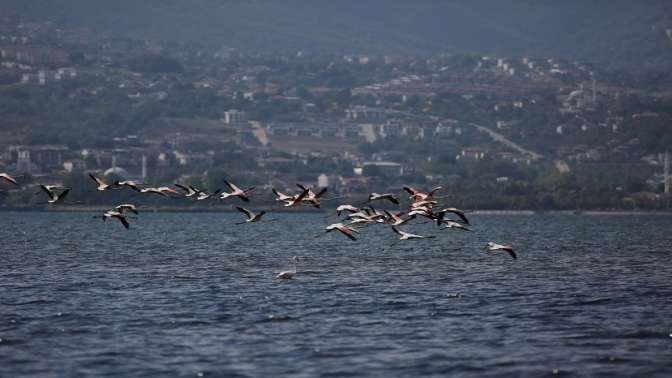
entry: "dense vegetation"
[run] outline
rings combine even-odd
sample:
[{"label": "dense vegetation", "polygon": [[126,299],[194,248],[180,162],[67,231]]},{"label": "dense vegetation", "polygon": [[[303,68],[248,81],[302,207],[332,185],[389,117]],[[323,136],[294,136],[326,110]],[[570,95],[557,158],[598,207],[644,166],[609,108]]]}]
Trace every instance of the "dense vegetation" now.
[{"label": "dense vegetation", "polygon": [[[459,2],[342,1],[288,2],[220,0],[120,2],[111,3],[89,0],[30,2],[6,0],[0,9],[13,9],[32,17],[111,32],[109,36],[86,33],[81,41],[77,29],[69,29],[62,40],[47,31],[54,25],[35,23],[34,28],[45,28],[31,43],[38,48],[57,46],[79,74],[40,85],[34,80],[20,85],[22,70],[8,68],[0,73],[1,144],[64,144],[74,152],[84,148],[112,149],[124,144],[114,137],[139,136],[140,140],[174,132],[195,133],[215,125],[214,138],[174,146],[167,140],[151,142],[165,153],[168,163],[153,172],[148,184],[168,184],[179,178],[211,190],[221,188],[221,177],[234,177],[246,185],[284,184],[295,181],[312,182],[321,173],[352,177],[353,165],[378,160],[402,163],[406,172],[399,178],[369,164],[362,174],[368,183],[354,191],[398,189],[403,185],[446,183],[452,204],[467,208],[526,209],[563,209],[662,208],[667,200],[651,200],[649,191],[661,192],[659,154],[672,147],[672,104],[668,90],[672,84],[671,43],[665,34],[670,6],[659,0],[635,6],[624,1],[558,2],[547,1]],[[359,105],[388,110],[384,117],[395,126],[404,123],[423,128],[424,139],[389,136],[371,143],[358,139],[356,159],[339,156],[297,156],[272,148],[255,149],[261,145],[246,129],[235,138],[218,139],[219,120],[228,109],[245,111],[249,119],[266,123],[338,124],[345,121],[346,109]],[[548,76],[524,79],[533,69],[509,76],[494,68],[495,59],[489,59],[490,68],[477,70],[489,52],[500,54],[521,69],[522,55],[534,56]],[[363,86],[412,76],[438,90],[433,95],[426,91],[366,93]],[[602,86],[594,106],[582,106],[580,111],[564,108],[563,96],[594,79]],[[485,125],[524,147],[544,155],[544,160],[528,165],[518,153],[470,125]],[[64,178],[77,200],[92,204],[102,200],[85,175],[76,172]],[[0,203],[19,204],[40,202],[31,192],[0,196]],[[209,155],[213,159],[190,166],[178,164],[177,152]],[[376,56],[366,63],[350,53],[399,53],[390,63]],[[468,148],[487,152],[487,157],[476,160],[458,158]],[[572,173],[557,173],[555,159],[568,160]],[[113,193],[113,200],[136,200],[137,193]],[[446,123],[452,130],[433,134],[432,127]],[[551,75],[552,63],[558,63],[567,74]],[[101,163],[87,162],[89,171],[108,168]],[[530,90],[526,85],[542,83],[547,78],[551,84]],[[61,68],[50,61],[35,70]],[[576,62],[571,57],[586,57],[598,63]],[[162,204],[162,199],[144,197],[148,204]],[[296,49],[313,50],[320,54],[297,53]],[[563,56],[551,62],[540,56]],[[156,168],[155,156],[149,159],[150,169]],[[354,139],[340,140],[349,149]],[[484,84],[493,90],[473,90]],[[244,53],[222,47],[238,46]],[[500,120],[511,125],[497,128]],[[256,160],[269,157],[267,165]]]}]

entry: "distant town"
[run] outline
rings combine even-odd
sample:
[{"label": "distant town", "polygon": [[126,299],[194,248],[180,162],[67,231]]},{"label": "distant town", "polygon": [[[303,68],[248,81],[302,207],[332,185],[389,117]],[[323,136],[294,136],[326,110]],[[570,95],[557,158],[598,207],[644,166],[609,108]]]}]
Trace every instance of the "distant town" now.
[{"label": "distant town", "polygon": [[[442,185],[446,201],[465,209],[538,210],[669,210],[671,184],[668,148],[672,146],[672,91],[657,84],[656,77],[643,72],[619,72],[606,70],[594,63],[553,57],[451,55],[419,56],[396,56],[268,52],[252,54],[229,48],[210,49],[200,46],[95,34],[85,29],[61,29],[50,23],[35,22],[15,16],[0,16],[0,170],[21,176],[22,185],[61,184],[71,187],[79,200],[95,205],[100,199],[92,188],[89,172],[111,181],[123,178],[149,184],[188,183],[211,190],[222,187],[224,177],[261,190],[296,190],[296,183],[329,188],[330,195],[364,199],[369,192],[399,192],[404,185],[426,188]],[[34,205],[41,201],[30,191],[20,191],[2,183],[0,206],[10,208]]]}]

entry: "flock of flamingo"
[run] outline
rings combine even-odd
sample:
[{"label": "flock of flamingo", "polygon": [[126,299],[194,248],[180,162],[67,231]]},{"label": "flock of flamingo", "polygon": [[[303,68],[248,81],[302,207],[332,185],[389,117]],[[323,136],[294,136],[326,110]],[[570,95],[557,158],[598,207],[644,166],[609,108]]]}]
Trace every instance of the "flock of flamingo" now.
[{"label": "flock of flamingo", "polygon": [[[440,208],[435,193],[443,188],[437,187],[426,193],[407,186],[402,188],[410,194],[410,206],[405,211],[395,212],[375,209],[371,203],[385,201],[400,207],[400,199],[392,193],[371,193],[361,207],[343,203],[335,208],[337,216],[346,216],[342,221],[325,226],[325,233],[317,236],[319,237],[333,231],[337,231],[352,241],[356,241],[362,227],[373,225],[389,225],[400,241],[435,238],[435,236],[418,235],[401,230],[400,226],[404,225],[417,218],[425,218],[424,223],[434,223],[438,228],[471,231],[471,224],[464,211],[453,207]],[[101,192],[128,188],[139,193],[175,198],[183,197],[197,201],[212,199],[224,200],[235,197],[244,202],[250,202],[250,194],[255,188],[242,189],[228,180],[223,180],[230,191],[217,190],[210,193],[199,189],[192,185],[175,184],[175,187],[166,186],[156,187],[144,187],[133,181],[116,181],[109,184],[92,174],[88,174],[96,185],[96,190]],[[323,195],[328,191],[326,187],[317,192],[298,183],[299,193],[287,194],[272,189],[276,201],[287,207],[308,205],[319,209]],[[138,214],[138,208],[132,204],[121,204],[111,209],[105,210],[103,214],[93,218],[115,219],[127,229],[131,228],[126,213]],[[71,188],[52,185],[38,185],[48,197],[47,204],[62,204]],[[242,206],[236,206],[237,210],[245,215],[246,219],[238,224],[261,222],[266,211],[255,212]],[[514,260],[518,257],[510,245],[488,242],[486,246],[490,252],[507,252]],[[280,272],[276,278],[291,279],[297,275],[296,265],[300,258],[293,256],[294,270]],[[19,187],[16,178],[6,173],[0,173],[0,180]]]}]

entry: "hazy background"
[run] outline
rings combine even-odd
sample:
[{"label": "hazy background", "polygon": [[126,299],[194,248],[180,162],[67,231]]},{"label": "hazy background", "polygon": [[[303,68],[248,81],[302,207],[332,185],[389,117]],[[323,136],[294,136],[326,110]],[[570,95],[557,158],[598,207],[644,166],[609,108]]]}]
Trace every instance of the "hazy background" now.
[{"label": "hazy background", "polygon": [[[136,180],[147,185],[187,183],[213,191],[221,188],[225,176],[243,185],[296,191],[295,183],[327,187],[338,196],[357,199],[373,191],[401,192],[402,185],[430,188],[439,184],[450,188],[451,206],[486,209],[657,209],[670,209],[672,185],[665,153],[672,148],[672,13],[671,1],[520,1],[435,1],[163,0],[60,0],[38,1],[0,0],[0,171],[21,174],[24,188],[43,183],[61,183],[73,188],[72,196],[90,204],[113,200],[140,201],[148,199],[122,190],[106,197],[92,192],[90,174]],[[26,191],[0,183],[1,205],[21,206],[42,200]],[[276,203],[266,189],[266,204]]]},{"label": "hazy background", "polygon": [[552,55],[595,60],[619,67],[637,67],[641,66],[672,67],[672,42],[664,32],[672,23],[672,3],[664,0],[639,1],[619,0],[584,0],[430,1],[370,0],[366,1],[344,0],[337,1],[321,0],[310,1],[294,0],[277,1],[265,0],[148,0],[144,1],[126,0],[111,1],[97,0],[48,0],[40,1],[2,0],[1,7],[38,18],[141,38],[194,42],[212,46],[228,46],[246,50],[265,50],[302,49],[307,51],[424,54],[435,54],[440,52],[545,56]]}]

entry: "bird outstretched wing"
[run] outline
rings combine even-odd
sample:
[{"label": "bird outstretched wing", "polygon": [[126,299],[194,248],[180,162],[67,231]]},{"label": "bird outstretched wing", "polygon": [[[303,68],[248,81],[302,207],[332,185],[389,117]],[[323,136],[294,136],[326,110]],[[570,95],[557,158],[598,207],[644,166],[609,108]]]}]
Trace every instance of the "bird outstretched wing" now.
[{"label": "bird outstretched wing", "polygon": [[40,187],[48,196],[52,201],[56,195],[45,186],[44,185],[40,185]]},{"label": "bird outstretched wing", "polygon": [[241,212],[245,214],[248,218],[249,219],[253,218],[254,216],[254,214],[249,210],[245,208],[236,206],[236,209]]}]

